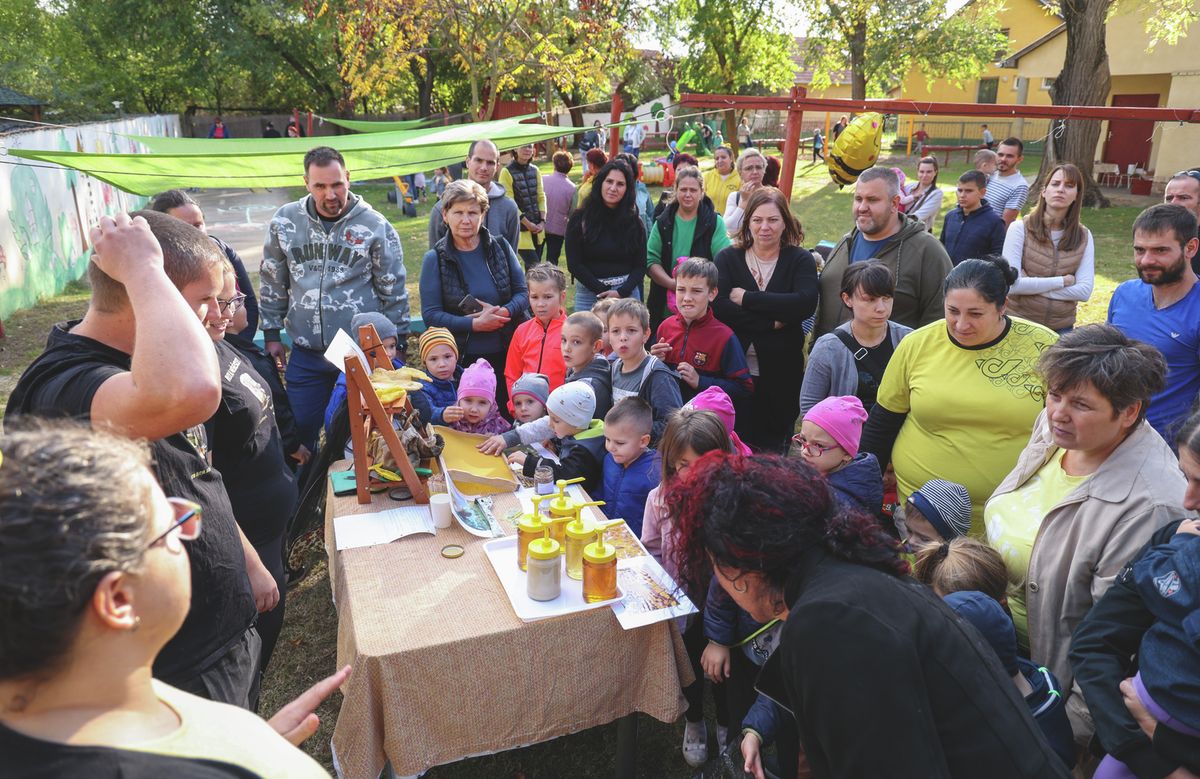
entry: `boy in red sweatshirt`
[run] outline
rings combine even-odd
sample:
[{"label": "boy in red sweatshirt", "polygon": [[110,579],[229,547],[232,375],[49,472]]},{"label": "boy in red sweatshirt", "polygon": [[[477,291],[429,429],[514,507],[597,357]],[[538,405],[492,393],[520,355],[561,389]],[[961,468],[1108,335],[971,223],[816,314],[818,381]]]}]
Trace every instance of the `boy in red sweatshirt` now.
[{"label": "boy in red sweatshirt", "polygon": [[505,377],[510,399],[508,403],[509,414],[513,412],[511,397],[513,383],[523,375],[529,373],[540,373],[548,378],[551,392],[564,383],[566,370],[561,351],[561,334],[566,315],[564,307],[566,292],[566,276],[557,266],[542,262],[532,267],[526,274],[530,307],[533,317],[516,328],[506,356]]},{"label": "boy in red sweatshirt", "polygon": [[658,340],[649,351],[679,373],[683,400],[688,400],[709,387],[720,387],[735,402],[747,401],[753,393],[753,383],[742,348],[729,327],[715,318],[709,305],[717,295],[718,276],[715,264],[706,259],[693,257],[680,264],[675,271],[677,313],[662,322],[657,333]]}]

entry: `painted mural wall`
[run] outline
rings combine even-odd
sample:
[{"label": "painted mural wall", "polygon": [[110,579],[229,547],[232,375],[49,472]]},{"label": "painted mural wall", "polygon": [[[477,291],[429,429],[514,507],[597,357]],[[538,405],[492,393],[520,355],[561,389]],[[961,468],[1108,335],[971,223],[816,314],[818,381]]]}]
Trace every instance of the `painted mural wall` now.
[{"label": "painted mural wall", "polygon": [[[143,207],[147,198],[127,193],[75,171],[9,156],[5,150],[0,162],[0,213],[0,319],[62,290],[68,282],[83,277],[90,253],[87,231],[100,217]],[[139,146],[125,135],[180,136],[180,124],[178,115],[152,115],[60,128],[45,128],[0,135],[0,146],[6,148],[33,148],[103,153],[137,153]]]}]

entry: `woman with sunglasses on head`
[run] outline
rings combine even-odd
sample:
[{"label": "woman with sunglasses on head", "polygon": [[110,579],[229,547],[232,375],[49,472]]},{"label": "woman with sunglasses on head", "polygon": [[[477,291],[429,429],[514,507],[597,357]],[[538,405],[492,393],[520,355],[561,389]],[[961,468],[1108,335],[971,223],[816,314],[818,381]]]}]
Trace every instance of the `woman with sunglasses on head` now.
[{"label": "woman with sunglasses on head", "polygon": [[282,627],[286,592],[286,571],[284,552],[287,525],[295,510],[299,498],[295,476],[287,461],[280,433],[275,420],[274,404],[269,384],[240,352],[223,339],[244,301],[244,296],[238,292],[233,268],[226,262],[223,273],[223,286],[215,305],[209,306],[203,323],[216,348],[222,383],[221,400],[216,412],[206,423],[213,465],[222,475],[237,522],[275,582],[278,595],[273,601],[259,602],[258,632],[261,639],[260,672],[265,671]]},{"label": "woman with sunglasses on head", "polygon": [[[0,621],[0,776],[37,779],[75,775],[98,779],[211,779],[217,777],[315,778],[327,776],[317,763],[284,740],[275,729],[313,731],[312,704],[347,679],[346,669],[309,691],[306,712],[282,710],[270,726],[249,711],[196,697],[151,677],[154,658],[183,623],[192,596],[188,557],[183,541],[198,538],[203,524],[198,504],[166,498],[150,471],[147,446],[74,423],[43,424],[37,428],[7,431],[0,440]],[[305,732],[288,736],[298,744]]]}]

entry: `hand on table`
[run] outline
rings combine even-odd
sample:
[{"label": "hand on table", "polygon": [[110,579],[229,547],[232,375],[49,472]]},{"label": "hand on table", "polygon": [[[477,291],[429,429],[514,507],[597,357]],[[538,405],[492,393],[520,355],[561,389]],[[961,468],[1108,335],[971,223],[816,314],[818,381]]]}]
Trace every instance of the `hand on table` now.
[{"label": "hand on table", "polygon": [[758,734],[752,731],[745,731],[741,743],[741,750],[744,761],[744,772],[753,776],[757,779],[765,779],[761,758],[761,751],[762,743]]},{"label": "hand on table", "polygon": [[507,461],[512,464],[524,465],[528,455],[522,451],[516,451],[508,456]]},{"label": "hand on table", "polygon": [[270,726],[292,744],[298,747],[318,729],[320,721],[314,710],[339,687],[347,681],[351,673],[351,666],[346,666],[330,676],[315,684],[295,699],[280,709],[268,722]]},{"label": "hand on table", "polygon": [[499,455],[506,447],[505,441],[502,435],[493,435],[477,446],[478,450],[485,454],[492,455]]},{"label": "hand on table", "polygon": [[696,369],[692,364],[685,362],[680,362],[677,367],[677,371],[682,379],[690,388],[694,389],[698,388],[699,379],[699,375]]},{"label": "hand on table", "polygon": [[649,350],[651,355],[660,360],[665,360],[671,351],[671,347],[668,341],[661,337],[660,340],[652,345]]},{"label": "hand on table", "polygon": [[721,683],[730,677],[730,648],[710,642],[703,652],[701,660],[701,665],[706,677],[714,683]]},{"label": "hand on table", "polygon": [[446,407],[443,411],[443,420],[447,425],[459,421],[463,418],[464,414],[462,407],[455,405]]}]

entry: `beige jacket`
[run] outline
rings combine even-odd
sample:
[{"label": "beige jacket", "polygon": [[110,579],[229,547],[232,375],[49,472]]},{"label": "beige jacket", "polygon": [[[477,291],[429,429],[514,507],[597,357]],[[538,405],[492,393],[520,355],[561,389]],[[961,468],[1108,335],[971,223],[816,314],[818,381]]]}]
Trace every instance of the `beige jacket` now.
[{"label": "beige jacket", "polygon": [[[1172,450],[1144,420],[1087,481],[1051,510],[1043,520],[1034,542],[1026,584],[1026,600],[1031,659],[1057,675],[1063,690],[1072,690],[1073,673],[1067,657],[1074,629],[1112,583],[1117,573],[1148,541],[1154,531],[1173,520],[1192,515],[1182,507],[1186,483]],[[1035,422],[1033,433],[1014,468],[993,494],[992,498],[1016,490],[1033,476],[1056,453],[1044,410]]]}]

